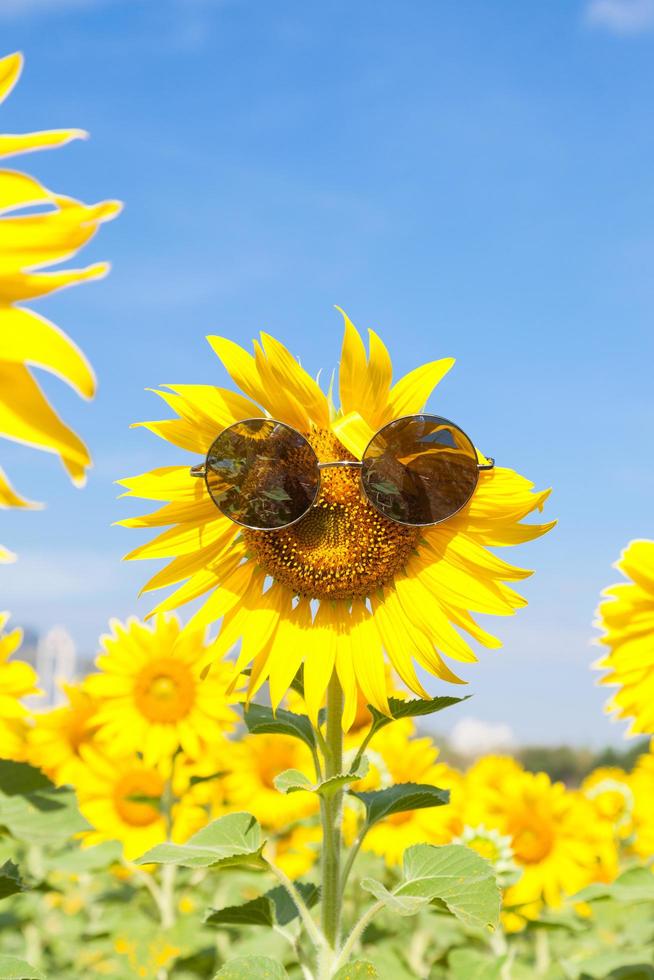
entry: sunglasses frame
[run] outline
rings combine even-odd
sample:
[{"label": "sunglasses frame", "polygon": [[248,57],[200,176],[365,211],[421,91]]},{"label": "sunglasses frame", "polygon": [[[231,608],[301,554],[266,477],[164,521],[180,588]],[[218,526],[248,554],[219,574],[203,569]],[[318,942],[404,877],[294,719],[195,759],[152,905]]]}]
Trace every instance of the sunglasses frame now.
[{"label": "sunglasses frame", "polygon": [[[207,451],[204,463],[194,465],[190,469],[190,477],[203,478],[208,492],[216,507],[224,513],[214,499],[209,488],[207,477],[207,460],[212,447],[221,435],[236,426],[251,422],[267,422],[280,425],[298,435],[305,441],[315,459],[318,473],[318,481],[315,495],[306,510],[295,520],[276,528],[259,528],[228,517],[234,524],[255,531],[272,532],[285,530],[303,520],[315,504],[320,494],[321,486],[320,471],[329,468],[356,468],[360,470],[359,482],[362,494],[374,509],[384,518],[402,526],[418,528],[436,526],[450,519],[465,507],[476,491],[479,479],[479,472],[491,470],[495,468],[495,458],[487,457],[487,463],[480,463],[476,448],[467,433],[456,423],[443,417],[426,413],[401,416],[387,423],[374,433],[366,446],[361,460],[339,460],[320,462],[313,448],[304,435],[288,424],[271,417],[254,417],[240,420],[220,431]],[[462,505],[446,517],[438,521],[420,524],[412,522],[403,522],[390,518],[377,507],[366,491],[362,473],[366,453],[376,438],[392,425],[404,420],[437,420],[455,428],[461,432],[472,448],[477,459],[477,478],[471,494]]]}]

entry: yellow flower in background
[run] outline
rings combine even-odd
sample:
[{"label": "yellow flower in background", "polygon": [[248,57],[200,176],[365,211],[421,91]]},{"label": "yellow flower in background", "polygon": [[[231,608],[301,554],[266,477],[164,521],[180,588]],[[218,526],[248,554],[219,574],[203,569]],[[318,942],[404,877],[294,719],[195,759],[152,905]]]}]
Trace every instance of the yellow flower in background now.
[{"label": "yellow flower in background", "polygon": [[477,491],[460,513],[438,526],[413,528],[384,519],[360,493],[358,471],[347,468],[324,469],[320,495],[312,509],[297,523],[280,531],[253,531],[237,527],[215,507],[203,482],[189,477],[189,464],[204,456],[220,431],[240,420],[268,415],[305,435],[320,461],[359,459],[373,432],[394,419],[422,411],[430,394],[454,363],[448,358],[426,364],[393,383],[391,359],[381,340],[371,330],[369,353],[347,316],[339,375],[340,407],[337,412],[316,382],[277,340],[263,333],[252,355],[226,338],[210,337],[209,342],[242,394],[210,385],[175,385],[157,393],[179,417],[142,424],[167,441],[193,454],[194,459],[120,481],[130,495],[164,503],[155,513],[120,522],[134,528],[169,528],[128,555],[129,559],[172,559],[145,585],[145,592],[174,585],[178,587],[155,608],[167,611],[202,596],[207,599],[193,620],[199,625],[223,621],[215,652],[224,655],[240,640],[239,670],[253,663],[249,694],[269,679],[272,706],[278,706],[303,663],[307,709],[314,723],[335,669],[345,694],[344,729],[349,729],[357,711],[358,689],[377,710],[388,712],[384,652],[406,687],[422,697],[428,696],[415,671],[416,664],[444,680],[460,682],[444,658],[469,664],[477,657],[458,629],[490,648],[501,644],[477,624],[470,612],[510,616],[526,601],[506,583],[530,575],[493,555],[487,547],[517,544],[536,538],[553,525],[522,525],[522,519],[545,503],[549,491],[535,493],[531,483],[508,468],[481,472]]},{"label": "yellow flower in background", "polygon": [[[58,455],[74,483],[82,485],[91,460],[86,446],[58,416],[43,393],[31,369],[36,367],[58,376],[87,400],[95,394],[95,380],[91,367],[77,346],[54,324],[20,304],[37,299],[65,287],[104,276],[110,267],[102,262],[82,268],[45,272],[41,270],[72,258],[95,234],[100,223],[116,216],[121,206],[113,200],[89,206],[72,198],[49,191],[36,180],[20,172],[0,169],[0,436]],[[60,146],[74,139],[87,137],[82,130],[68,129],[17,135],[0,135],[0,158],[8,158],[21,153]],[[22,57],[18,52],[0,60],[0,103],[11,92],[21,73]],[[0,508],[33,506],[15,491],[0,468]],[[14,557],[0,548],[0,561]]]},{"label": "yellow flower in background", "polygon": [[528,918],[535,917],[543,905],[558,909],[564,897],[572,895],[593,881],[610,880],[617,871],[617,856],[611,826],[599,819],[592,804],[581,792],[568,790],[562,783],[552,783],[546,773],[521,772],[517,778],[504,780],[501,789],[501,799],[495,800],[494,815],[485,826],[493,826],[510,837],[514,860],[522,871],[519,881],[508,889],[505,895],[505,906],[519,906],[519,916],[507,920],[507,928],[517,928]]},{"label": "yellow flower in background", "polygon": [[4,634],[3,630],[9,618],[9,613],[0,613],[0,758],[19,760],[25,759],[28,710],[21,701],[24,697],[41,693],[37,687],[37,677],[33,668],[25,662],[8,660],[20,646],[23,637],[22,630],[18,628]]},{"label": "yellow flower in background", "polygon": [[41,769],[55,782],[61,784],[75,784],[78,770],[81,763],[81,747],[93,741],[97,726],[95,715],[97,704],[82,684],[64,684],[63,689],[67,700],[66,704],[41,712],[35,712],[32,717],[32,725],[27,735],[28,747],[27,756],[31,764]]},{"label": "yellow flower in background", "polygon": [[[109,757],[93,746],[87,745],[82,750],[84,768],[76,771],[76,789],[80,811],[92,826],[93,830],[85,831],[83,837],[85,844],[89,846],[106,841],[115,840],[121,842],[126,859],[133,860],[168,838],[167,817],[165,812],[167,785],[161,769],[147,765],[135,755]],[[206,815],[198,808],[187,806],[182,802],[172,807],[171,839],[176,842],[183,842],[206,822]]]},{"label": "yellow flower in background", "polygon": [[174,615],[158,615],[150,625],[133,618],[124,624],[115,619],[110,622],[112,632],[101,638],[102,653],[95,661],[101,672],[87,677],[86,688],[98,702],[95,720],[98,727],[98,739],[106,744],[112,753],[123,754],[140,751],[148,765],[171,759],[179,746],[191,758],[199,758],[211,743],[220,742],[239,720],[225,691],[234,676],[226,664],[218,664],[206,677],[202,677],[207,652],[202,629],[183,627]]},{"label": "yellow flower in background", "polygon": [[288,825],[316,813],[318,809],[318,800],[314,794],[303,791],[294,792],[286,795],[279,792],[274,785],[275,776],[288,769],[297,769],[314,782],[315,772],[310,751],[304,743],[290,736],[270,734],[244,736],[241,741],[232,743],[230,754],[230,772],[224,779],[219,791],[225,793],[230,809],[235,811],[246,810],[254,815],[264,827],[275,829],[287,829]]},{"label": "yellow flower in background", "polygon": [[629,837],[633,831],[634,792],[631,786],[631,778],[625,771],[617,767],[599,767],[590,773],[582,782],[581,789],[585,796],[592,801],[600,818],[611,824],[617,836],[622,839]]},{"label": "yellow flower in background", "polygon": [[636,854],[647,859],[654,857],[654,756],[651,751],[640,756],[630,776],[630,785],[633,792],[633,826],[634,834],[632,847]]},{"label": "yellow flower in background", "polygon": [[654,540],[633,540],[625,549],[615,566],[629,581],[610,586],[602,593],[605,598],[598,607],[596,625],[605,633],[598,641],[610,650],[596,662],[595,667],[608,671],[600,680],[601,684],[619,688],[606,704],[606,712],[615,714],[616,719],[630,719],[631,723],[628,734],[654,734]]},{"label": "yellow flower in background", "polygon": [[320,855],[322,840],[322,833],[320,825],[316,822],[312,824],[301,823],[294,826],[290,832],[269,838],[264,849],[264,857],[273,862],[289,877],[293,880],[300,878],[307,874],[315,864]]}]

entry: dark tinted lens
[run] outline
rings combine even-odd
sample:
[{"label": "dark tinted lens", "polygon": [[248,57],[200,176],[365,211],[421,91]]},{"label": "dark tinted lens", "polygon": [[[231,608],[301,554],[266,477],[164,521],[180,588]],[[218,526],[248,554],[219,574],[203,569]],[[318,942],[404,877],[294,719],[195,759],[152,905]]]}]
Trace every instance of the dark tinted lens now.
[{"label": "dark tinted lens", "polygon": [[452,423],[434,416],[416,416],[391,422],[375,436],[367,449],[363,459],[362,480],[367,496],[378,511],[390,519],[403,523],[417,525],[435,524],[453,515],[469,500],[475,489],[478,478],[477,455],[468,437]]},{"label": "dark tinted lens", "polygon": [[223,513],[232,520],[249,528],[268,530],[281,528],[299,519],[311,506],[318,492],[319,476],[316,457],[307,440],[299,433],[287,426],[273,420],[253,419],[238,423],[225,430],[215,441],[208,452],[206,463],[206,483],[212,498]]}]

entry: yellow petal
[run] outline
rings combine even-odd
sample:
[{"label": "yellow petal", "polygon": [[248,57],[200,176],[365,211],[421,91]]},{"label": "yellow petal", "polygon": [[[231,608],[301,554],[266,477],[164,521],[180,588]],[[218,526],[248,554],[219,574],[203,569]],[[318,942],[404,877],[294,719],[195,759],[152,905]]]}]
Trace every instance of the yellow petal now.
[{"label": "yellow petal", "polygon": [[56,375],[69,384],[83,397],[90,398],[95,394],[95,379],[91,366],[78,347],[56,326],[37,314],[25,309],[0,306],[0,361],[34,365]]},{"label": "yellow petal", "polygon": [[0,277],[0,291],[3,302],[10,303],[28,300],[40,297],[82,282],[98,280],[106,276],[110,268],[109,263],[98,263],[81,269],[67,269],[60,272],[48,273],[16,273]]},{"label": "yellow petal", "polygon": [[51,204],[53,200],[53,196],[42,184],[32,177],[18,171],[5,169],[0,171],[0,213],[17,208],[27,207],[42,203]]},{"label": "yellow petal", "polygon": [[41,505],[37,503],[27,500],[18,494],[11,485],[2,468],[0,466],[0,508],[16,508],[39,509]]},{"label": "yellow petal", "polygon": [[255,362],[257,370],[266,394],[266,407],[274,418],[287,424],[302,432],[308,432],[310,428],[309,417],[305,408],[291,392],[286,390],[279,382],[272,369],[259,343],[255,341]]},{"label": "yellow petal", "polygon": [[313,624],[312,642],[306,652],[304,668],[304,690],[307,712],[315,727],[318,722],[318,714],[325,701],[325,696],[334,668],[336,656],[336,633],[332,626],[330,615],[330,603],[323,601],[319,605]]},{"label": "yellow petal", "polygon": [[132,477],[126,478],[116,481],[118,485],[128,488],[122,496],[137,497],[150,500],[185,500],[190,501],[202,499],[206,490],[202,485],[202,481],[190,477],[189,466],[178,466],[163,467]]},{"label": "yellow petal", "polygon": [[84,483],[85,469],[92,462],[84,444],[61,420],[51,407],[27,369],[19,365],[0,363],[0,434],[14,441],[58,454],[73,481],[80,485]]},{"label": "yellow petal", "polygon": [[0,563],[13,563],[16,559],[16,555],[8,550],[4,546],[0,545]]},{"label": "yellow petal", "polygon": [[21,73],[23,65],[23,57],[20,52],[16,52],[0,59],[0,102],[4,101],[15,85]]},{"label": "yellow petal", "polygon": [[332,431],[341,442],[356,458],[361,459],[366,448],[374,434],[374,431],[358,412],[351,412],[335,420],[332,424]]},{"label": "yellow petal", "polygon": [[294,610],[290,608],[290,594],[289,597],[289,607],[282,613],[269,655],[266,670],[269,677],[270,697],[273,711],[275,711],[286,694],[304,659],[306,651],[312,643],[312,617],[310,599],[301,599]]},{"label": "yellow petal", "polygon": [[427,401],[434,389],[442,379],[451,369],[456,361],[452,358],[445,358],[420,366],[407,374],[396,383],[391,390],[389,398],[392,417],[397,418],[422,412]]},{"label": "yellow petal", "polygon": [[306,407],[309,416],[316,426],[323,428],[328,428],[330,419],[328,403],[326,397],[315,380],[304,370],[283,344],[268,334],[262,333],[262,344],[272,372],[282,387],[293,395],[298,402]]},{"label": "yellow petal", "polygon": [[79,129],[62,129],[45,131],[16,135],[0,135],[0,158],[5,158],[22,153],[57,147],[77,139],[88,139],[88,133]]},{"label": "yellow petal", "polygon": [[255,359],[236,343],[228,339],[217,336],[208,336],[207,340],[230,376],[240,389],[250,398],[263,407],[267,407],[267,394],[261,382],[256,366]]},{"label": "yellow petal", "polygon": [[355,600],[352,608],[350,628],[350,638],[354,668],[358,684],[368,702],[383,714],[390,714],[388,703],[388,693],[383,653],[378,634],[373,625],[371,617],[363,601]]},{"label": "yellow petal", "polygon": [[392,594],[382,601],[376,596],[371,599],[373,611],[373,622],[386,652],[396,672],[409,689],[423,698],[429,698],[429,694],[420,683],[411,660],[411,652],[415,645],[407,640],[407,635],[398,628],[397,621],[398,617],[392,615],[392,604],[393,598]]},{"label": "yellow petal", "polygon": [[335,307],[342,314],[344,321],[344,335],[339,368],[339,392],[341,409],[344,414],[352,412],[362,412],[366,402],[365,387],[367,380],[367,359],[364,344],[358,332],[345,312],[339,306]]}]

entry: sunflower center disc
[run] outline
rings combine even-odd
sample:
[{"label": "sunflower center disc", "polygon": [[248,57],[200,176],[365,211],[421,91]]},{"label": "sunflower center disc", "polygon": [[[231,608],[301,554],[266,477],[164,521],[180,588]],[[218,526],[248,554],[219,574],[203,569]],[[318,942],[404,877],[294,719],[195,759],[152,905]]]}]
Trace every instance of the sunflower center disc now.
[{"label": "sunflower center disc", "polygon": [[163,779],[155,772],[140,771],[126,773],[116,785],[114,792],[114,801],[117,812],[123,821],[131,826],[140,827],[148,826],[159,819],[159,811],[155,806],[147,802],[148,797],[158,802],[164,790]]},{"label": "sunflower center disc", "polygon": [[135,688],[135,700],[142,715],[152,722],[175,722],[185,717],[189,712],[195,700],[195,684],[192,674],[186,664],[172,658],[162,658],[145,665],[137,678]]},{"label": "sunflower center disc", "polygon": [[[419,538],[419,530],[394,523],[381,516],[368,502],[362,492],[358,468],[335,468],[321,470],[321,491],[316,503],[303,519],[285,530],[267,532],[244,530],[244,537],[250,554],[266,572],[294,592],[314,599],[364,597],[391,583],[396,573],[405,565]],[[332,433],[320,430],[307,436],[320,461],[349,460],[355,459]]]}]

